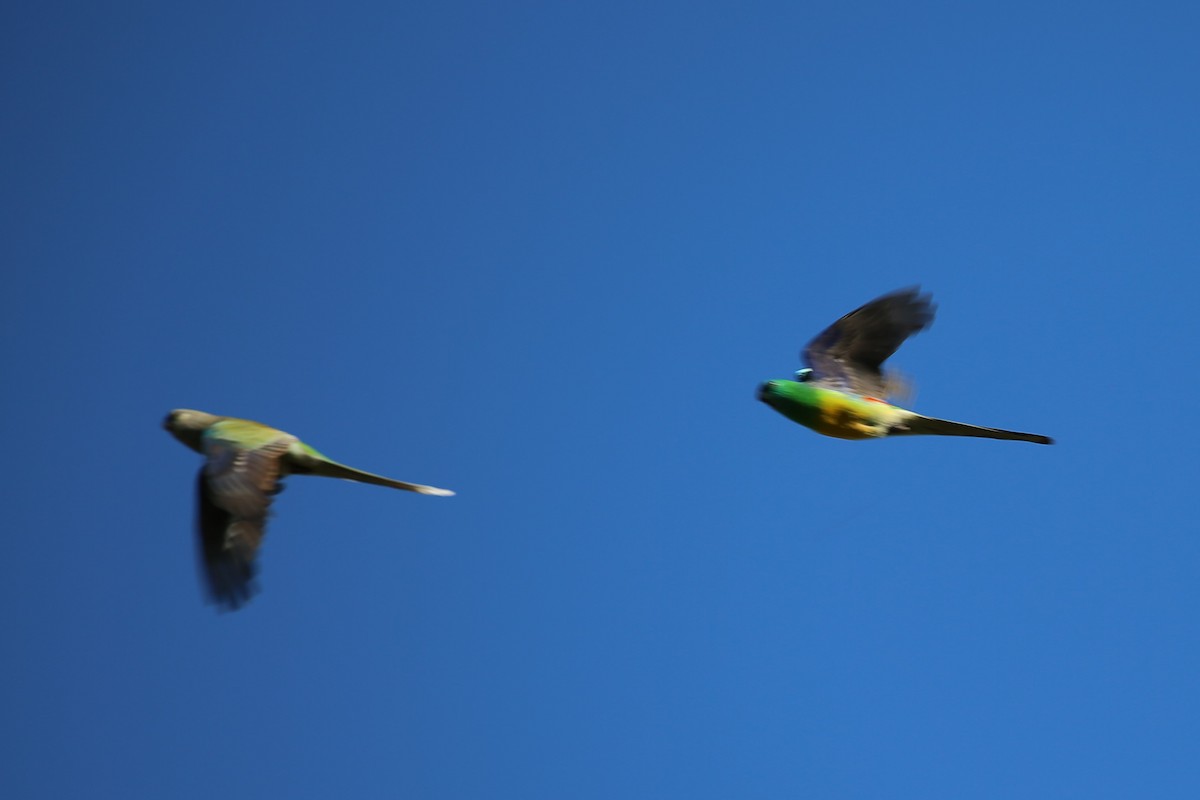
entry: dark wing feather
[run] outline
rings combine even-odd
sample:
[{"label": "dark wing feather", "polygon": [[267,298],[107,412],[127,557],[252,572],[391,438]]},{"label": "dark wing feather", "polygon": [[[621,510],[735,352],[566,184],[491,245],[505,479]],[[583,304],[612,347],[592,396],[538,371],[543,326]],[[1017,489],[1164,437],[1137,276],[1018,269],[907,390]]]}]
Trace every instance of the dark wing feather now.
[{"label": "dark wing feather", "polygon": [[876,299],[845,315],[812,340],[802,352],[802,361],[813,369],[812,380],[822,385],[862,395],[882,398],[889,394],[889,382],[882,370],[882,365],[908,337],[926,328],[933,320],[935,308],[929,294],[921,294],[918,286],[897,291]]},{"label": "dark wing feather", "polygon": [[197,484],[197,538],[204,581],[210,600],[225,609],[236,610],[257,593],[255,553],[262,537],[266,513],[256,522],[237,518],[215,502],[205,471],[200,469]]},{"label": "dark wing feather", "polygon": [[273,495],[281,489],[279,460],[291,442],[285,439],[254,450],[247,450],[220,439],[210,439],[205,442],[208,461],[198,476],[197,499],[199,547],[205,580],[212,601],[225,609],[237,609],[257,592],[255,558],[263,537]]}]

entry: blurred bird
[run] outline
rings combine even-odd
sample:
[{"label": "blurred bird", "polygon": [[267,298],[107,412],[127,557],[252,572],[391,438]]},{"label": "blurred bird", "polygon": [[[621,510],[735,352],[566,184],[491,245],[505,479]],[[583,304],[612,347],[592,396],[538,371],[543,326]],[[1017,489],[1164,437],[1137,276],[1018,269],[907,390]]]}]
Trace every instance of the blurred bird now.
[{"label": "blurred bird", "polygon": [[882,365],[908,337],[926,328],[933,321],[935,306],[914,286],[885,295],[843,316],[809,343],[801,355],[806,368],[796,372],[796,380],[772,380],[761,384],[757,397],[788,418],[824,435],[845,439],[862,439],[904,435],[965,436],[1053,444],[1047,436],[978,426],[923,416],[887,402],[887,398],[906,388],[905,383],[882,371]]},{"label": "blurred bird", "polygon": [[255,557],[262,540],[272,498],[283,488],[282,478],[292,473],[333,477],[439,496],[453,496],[453,491],[390,479],[336,463],[292,435],[257,422],[177,408],[166,417],[162,426],[181,442],[207,458],[197,477],[197,529],[204,575],[211,600],[226,609],[240,608],[257,590],[254,581],[256,570]]}]

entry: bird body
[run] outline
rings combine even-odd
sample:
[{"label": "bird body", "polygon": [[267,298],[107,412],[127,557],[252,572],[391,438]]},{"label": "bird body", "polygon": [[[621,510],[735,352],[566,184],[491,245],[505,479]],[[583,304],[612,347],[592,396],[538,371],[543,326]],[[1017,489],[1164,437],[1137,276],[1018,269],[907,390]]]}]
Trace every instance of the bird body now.
[{"label": "bird body", "polygon": [[921,295],[915,287],[883,296],[847,314],[816,337],[804,350],[802,360],[810,366],[796,373],[797,380],[771,380],[760,385],[758,398],[791,420],[824,435],[849,440],[905,435],[942,435],[1014,440],[1051,445],[1050,437],[927,417],[890,403],[885,399],[906,383],[883,371],[882,365],[909,336],[929,326],[935,312],[928,295]]},{"label": "bird body", "polygon": [[453,491],[396,480],[356,469],[331,460],[291,434],[254,421],[214,415],[187,409],[176,409],[168,415],[163,426],[182,443],[207,458],[197,477],[197,524],[203,569],[212,600],[224,606],[236,609],[254,594],[255,558],[262,539],[272,499],[282,488],[281,479],[295,473],[339,478],[431,495],[450,496]]},{"label": "bird body", "polygon": [[851,440],[872,438],[912,417],[914,413],[875,398],[862,397],[836,390],[794,381],[768,381],[760,391],[760,398],[788,418],[826,436]]},{"label": "bird body", "polygon": [[1015,440],[1046,444],[1053,442],[1046,436],[972,425],[925,416],[873,397],[862,397],[835,390],[792,381],[769,381],[760,388],[760,398],[788,418],[826,436],[850,440],[857,440],[902,435],[943,435]]}]

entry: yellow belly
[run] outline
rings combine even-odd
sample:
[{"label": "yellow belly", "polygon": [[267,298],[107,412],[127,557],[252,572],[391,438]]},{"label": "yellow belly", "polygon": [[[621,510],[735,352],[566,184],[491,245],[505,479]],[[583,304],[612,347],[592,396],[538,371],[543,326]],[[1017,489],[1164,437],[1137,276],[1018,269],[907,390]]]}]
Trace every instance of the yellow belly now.
[{"label": "yellow belly", "polygon": [[857,440],[886,436],[891,426],[902,420],[907,412],[880,400],[869,400],[832,392],[822,399],[820,414],[812,429],[824,435],[840,439]]}]

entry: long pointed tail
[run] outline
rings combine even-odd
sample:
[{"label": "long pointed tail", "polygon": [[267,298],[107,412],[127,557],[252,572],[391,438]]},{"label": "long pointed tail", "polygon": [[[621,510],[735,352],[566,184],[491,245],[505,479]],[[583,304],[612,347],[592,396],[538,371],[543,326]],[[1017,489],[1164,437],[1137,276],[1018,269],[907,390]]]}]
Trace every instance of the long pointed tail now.
[{"label": "long pointed tail", "polygon": [[932,435],[961,436],[1008,440],[1024,441],[1040,444],[1053,444],[1053,440],[1048,436],[972,425],[951,421],[917,415],[905,422],[905,427],[893,429],[890,435]]},{"label": "long pointed tail", "polygon": [[355,469],[336,462],[325,460],[311,464],[311,474],[349,480],[436,496],[451,496],[455,494],[453,491],[430,486],[400,481]]}]

